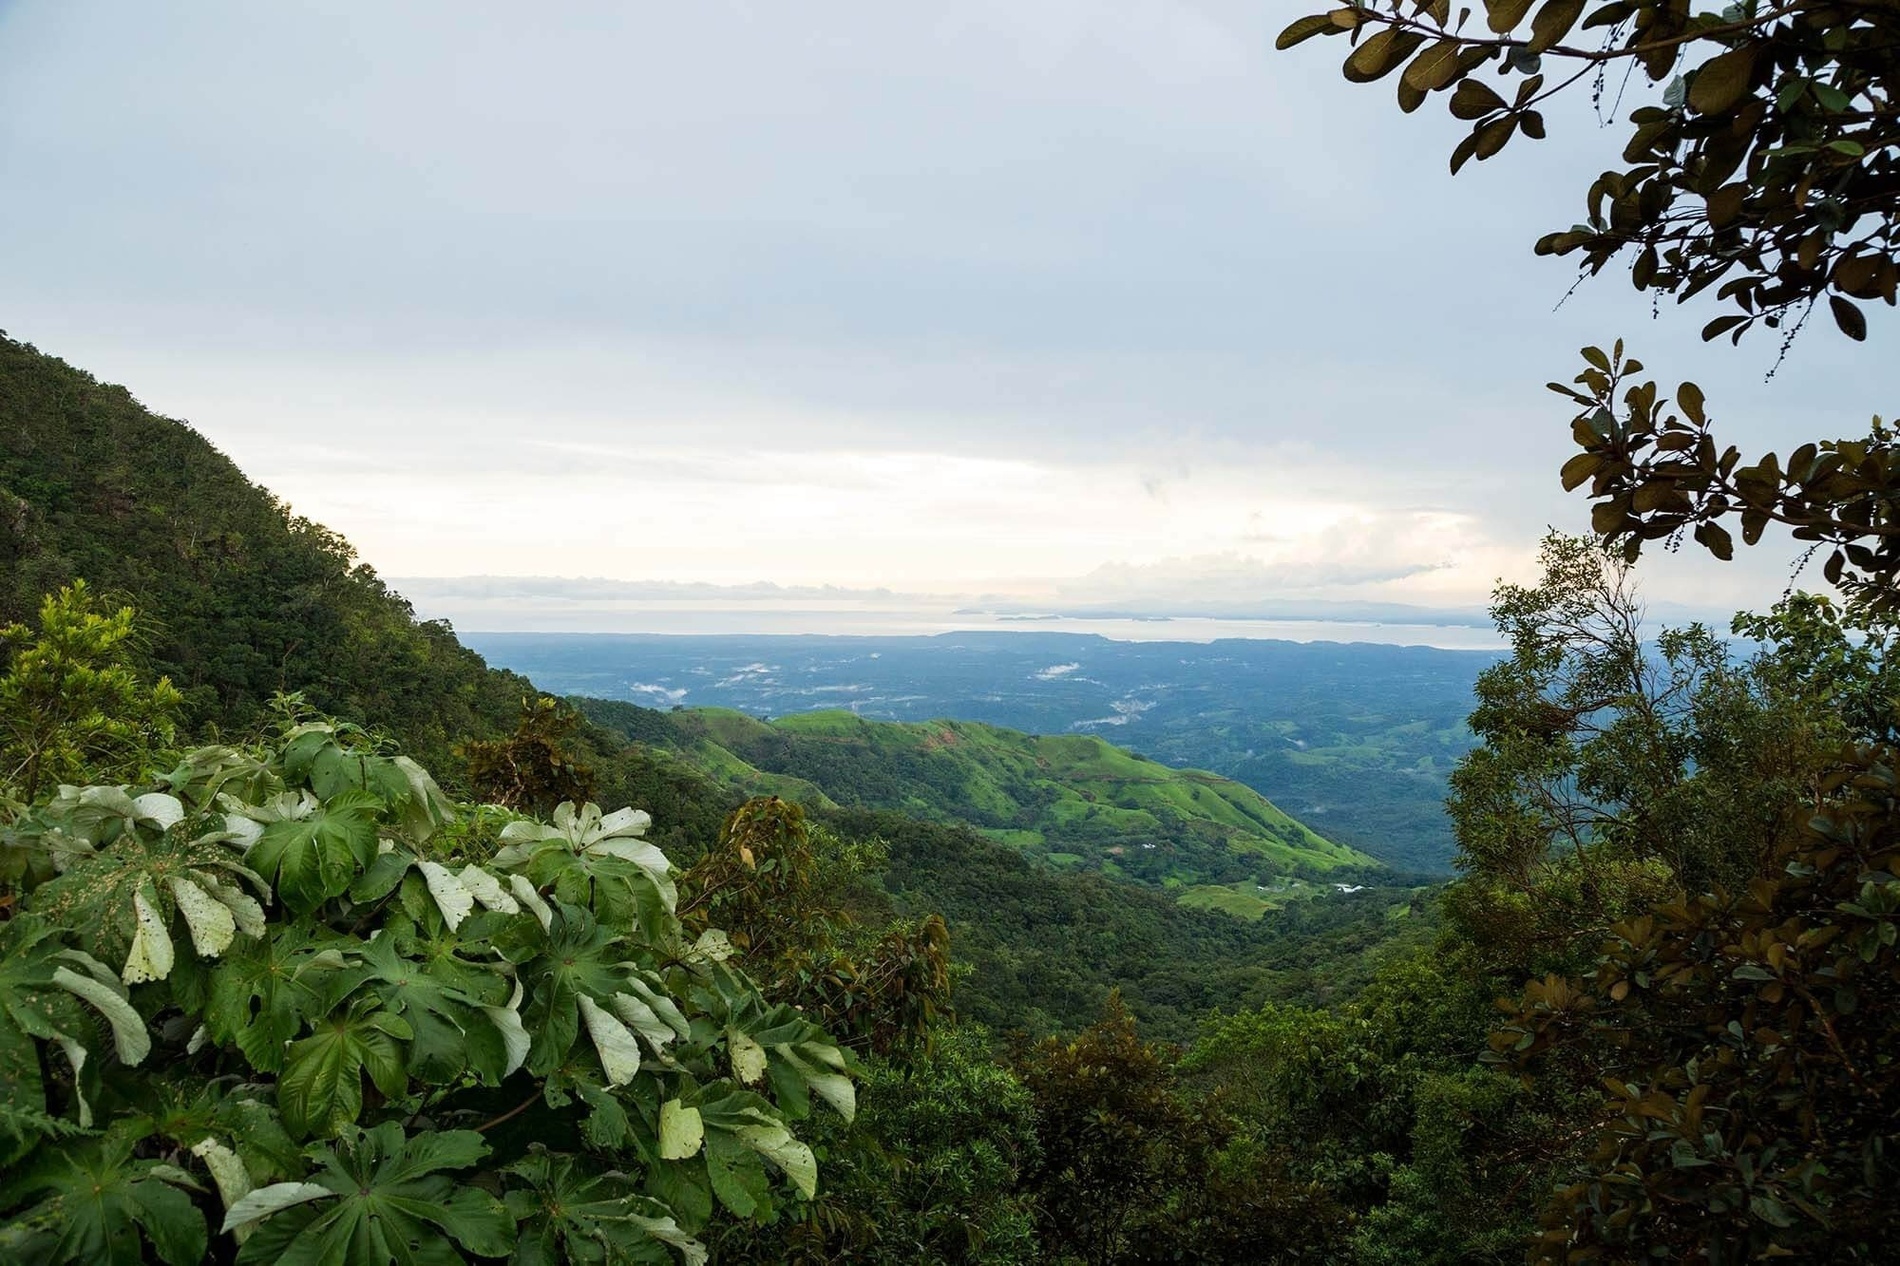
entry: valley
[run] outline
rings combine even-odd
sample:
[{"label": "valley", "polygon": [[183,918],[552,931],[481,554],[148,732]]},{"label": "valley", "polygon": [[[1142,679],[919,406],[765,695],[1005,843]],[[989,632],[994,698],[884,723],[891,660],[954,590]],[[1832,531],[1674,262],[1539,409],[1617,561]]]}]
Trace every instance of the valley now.
[{"label": "valley", "polygon": [[1258,641],[1124,642],[1080,634],[965,632],[926,637],[684,636],[475,632],[460,635],[492,662],[528,675],[545,690],[652,707],[721,708],[778,719],[841,709],[858,718],[913,723],[948,718],[1050,736],[1094,736],[1173,768],[1204,769],[1248,786],[1317,833],[1404,872],[1448,874],[1453,845],[1442,807],[1446,776],[1473,741],[1464,723],[1477,673],[1497,659],[1496,653],[1350,643]]}]

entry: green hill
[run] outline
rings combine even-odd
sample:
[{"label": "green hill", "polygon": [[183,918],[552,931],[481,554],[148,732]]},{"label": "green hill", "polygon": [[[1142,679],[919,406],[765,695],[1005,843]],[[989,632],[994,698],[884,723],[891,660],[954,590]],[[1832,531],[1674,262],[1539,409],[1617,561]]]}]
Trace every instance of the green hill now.
[{"label": "green hill", "polygon": [[135,606],[149,635],[148,660],[186,693],[192,727],[248,728],[277,690],[300,690],[324,712],[387,729],[428,765],[448,771],[456,742],[510,729],[531,683],[516,674],[491,669],[443,623],[417,621],[408,602],[387,588],[336,533],[294,514],[189,426],[150,413],[128,392],[19,342],[0,337],[0,625],[29,618],[43,595],[82,577],[98,592]]},{"label": "green hill", "polygon": [[592,721],[630,737],[679,751],[695,764],[748,794],[777,793],[812,804],[899,811],[931,822],[961,822],[1055,867],[1091,869],[1184,890],[1184,900],[1234,913],[1256,914],[1306,890],[1301,881],[1379,865],[1372,858],[1313,832],[1248,787],[1205,772],[1170,768],[1088,735],[1034,736],[979,723],[944,721],[920,723],[877,722],[839,711],[803,713],[767,723],[727,709],[701,709],[662,713],[619,702],[576,700]]}]

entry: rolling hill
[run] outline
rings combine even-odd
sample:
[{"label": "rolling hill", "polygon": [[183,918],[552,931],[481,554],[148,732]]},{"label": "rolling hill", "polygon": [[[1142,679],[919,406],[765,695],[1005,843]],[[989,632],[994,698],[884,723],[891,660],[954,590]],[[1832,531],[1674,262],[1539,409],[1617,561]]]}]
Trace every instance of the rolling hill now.
[{"label": "rolling hill", "polygon": [[589,720],[633,739],[678,752],[700,768],[745,792],[778,794],[820,806],[893,810],[938,823],[962,822],[1055,868],[1094,870],[1173,889],[1186,901],[1252,915],[1312,890],[1313,881],[1378,867],[1375,859],[1312,831],[1248,787],[1206,772],[1168,767],[1089,735],[1035,736],[974,722],[877,723],[843,711],[802,712],[768,723],[727,709],[695,709],[664,713],[614,701],[576,699]]}]

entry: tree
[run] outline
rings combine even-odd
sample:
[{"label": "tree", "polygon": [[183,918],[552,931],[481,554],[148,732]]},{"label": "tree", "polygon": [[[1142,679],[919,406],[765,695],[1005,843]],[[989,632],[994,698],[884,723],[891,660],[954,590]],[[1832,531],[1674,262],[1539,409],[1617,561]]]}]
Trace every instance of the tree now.
[{"label": "tree", "polygon": [[129,660],[137,624],[130,606],[107,614],[83,580],[77,580],[42,601],[37,631],[20,624],[0,628],[0,641],[16,648],[6,674],[0,677],[0,803],[10,788],[23,800],[32,800],[46,785],[78,780],[87,772],[96,780],[138,781],[150,760],[174,741],[182,697],[166,677],[147,683]]},{"label": "tree", "polygon": [[[1868,332],[1856,299],[1896,303],[1900,249],[1900,12],[1890,3],[1826,0],[1741,0],[1722,11],[1694,12],[1687,0],[1542,0],[1483,0],[1484,30],[1469,27],[1469,8],[1453,21],[1451,0],[1356,1],[1294,22],[1279,37],[1283,49],[1320,35],[1350,35],[1345,77],[1363,83],[1399,71],[1399,105],[1414,110],[1433,92],[1448,93],[1450,111],[1473,126],[1453,154],[1453,168],[1497,154],[1514,135],[1543,136],[1543,103],[1585,81],[1600,104],[1612,75],[1640,70],[1652,85],[1670,81],[1657,101],[1632,111],[1624,170],[1603,173],[1589,186],[1587,221],[1539,239],[1540,254],[1581,253],[1584,274],[1598,274],[1628,248],[1635,287],[1685,300],[1711,287],[1732,310],[1706,324],[1703,337],[1740,336],[1757,324],[1792,336],[1824,295],[1838,328],[1858,341]],[[1733,555],[1732,519],[1750,545],[1774,522],[1829,553],[1824,574],[1862,602],[1883,607],[1900,603],[1900,452],[1879,416],[1865,437],[1811,443],[1743,465],[1739,451],[1716,442],[1700,387],[1681,383],[1672,402],[1617,342],[1611,352],[1589,347],[1575,385],[1550,384],[1581,407],[1572,424],[1579,452],[1562,471],[1567,490],[1589,483],[1594,529],[1635,559],[1644,543],[1688,531],[1718,559]]]},{"label": "tree", "polygon": [[1742,0],[1721,11],[1696,10],[1685,0],[1482,0],[1482,28],[1448,0],[1352,0],[1343,6],[1295,21],[1278,38],[1282,49],[1317,36],[1348,36],[1353,46],[1343,66],[1346,79],[1367,83],[1397,72],[1399,105],[1414,111],[1433,93],[1447,94],[1450,113],[1473,126],[1452,155],[1452,169],[1496,155],[1515,136],[1544,137],[1543,104],[1585,82],[1599,105],[1613,78],[1639,71],[1652,84],[1668,83],[1657,101],[1632,111],[1623,171],[1605,173],[1589,186],[1587,221],[1539,239],[1539,254],[1581,253],[1585,272],[1598,273],[1627,249],[1636,287],[1686,299],[1716,284],[1734,312],[1709,323],[1704,337],[1796,321],[1823,294],[1849,337],[1865,338],[1865,323],[1852,298],[1896,300],[1900,238],[1900,15],[1891,4],[1816,0]]},{"label": "tree", "polygon": [[554,699],[543,696],[523,700],[515,732],[506,739],[469,741],[459,751],[467,759],[469,782],[476,795],[503,807],[546,814],[563,801],[584,802],[593,796],[594,771],[576,759],[572,751],[582,719],[578,713]]},{"label": "tree", "polygon": [[1492,1043],[1500,1059],[1540,1073],[1567,1062],[1604,1086],[1588,1157],[1547,1209],[1534,1258],[1552,1262],[1650,1257],[1730,1263],[1777,1255],[1846,1262],[1889,1261],[1900,1224],[1900,1021],[1900,774],[1892,748],[1880,746],[1827,780],[1821,813],[1810,813],[1770,870],[1736,894],[1711,893],[1674,902],[1615,927],[1612,944],[1591,977],[1534,981]]}]

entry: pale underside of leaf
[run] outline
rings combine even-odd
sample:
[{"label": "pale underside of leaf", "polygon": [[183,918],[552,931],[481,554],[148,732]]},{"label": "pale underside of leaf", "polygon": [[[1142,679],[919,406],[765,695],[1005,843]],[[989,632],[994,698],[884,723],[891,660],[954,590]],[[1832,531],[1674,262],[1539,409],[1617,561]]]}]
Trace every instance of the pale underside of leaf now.
[{"label": "pale underside of leaf", "polygon": [[522,875],[509,875],[508,880],[510,890],[519,902],[533,913],[545,931],[551,927],[552,919],[552,910],[530,882]]},{"label": "pale underside of leaf", "polygon": [[741,1126],[735,1132],[738,1138],[765,1157],[786,1174],[805,1198],[810,1199],[815,1192],[817,1173],[816,1161],[809,1147],[795,1139],[782,1124]]},{"label": "pale underside of leaf", "polygon": [[774,1050],[795,1068],[811,1090],[848,1121],[854,1119],[856,1108],[855,1086],[843,1070],[843,1056],[834,1048],[811,1043],[796,1045],[778,1045]]},{"label": "pale underside of leaf", "polygon": [[628,1220],[654,1239],[671,1246],[679,1251],[685,1266],[704,1266],[708,1259],[708,1251],[703,1244],[687,1235],[673,1218],[649,1218],[628,1214]]},{"label": "pale underside of leaf", "polygon": [[121,973],[122,979],[129,984],[166,979],[174,962],[174,948],[162,914],[146,897],[143,891],[135,892],[133,900],[136,929],[128,957]]},{"label": "pale underside of leaf", "polygon": [[626,982],[630,991],[639,997],[682,1038],[691,1037],[690,1024],[671,998],[637,977],[630,977]]},{"label": "pale underside of leaf", "polygon": [[745,1084],[756,1084],[764,1075],[767,1062],[767,1054],[763,1046],[743,1032],[729,1026],[726,1031],[729,1056],[734,1074]]},{"label": "pale underside of leaf", "polygon": [[627,993],[615,993],[609,1001],[615,1013],[653,1048],[656,1054],[664,1054],[663,1047],[677,1036],[672,1026],[663,1020],[644,1000]]},{"label": "pale underside of leaf", "polygon": [[221,1230],[227,1232],[269,1216],[286,1208],[335,1195],[330,1189],[313,1183],[297,1182],[275,1183],[249,1192],[228,1209]]},{"label": "pale underside of leaf", "polygon": [[222,1203],[228,1211],[250,1193],[253,1188],[248,1170],[235,1152],[214,1137],[208,1136],[189,1149],[204,1163],[219,1191]]},{"label": "pale underside of leaf", "polygon": [[238,930],[248,937],[260,939],[266,932],[266,917],[261,904],[235,884],[225,884],[207,876],[201,876],[207,880],[206,891],[230,911]]},{"label": "pale underside of leaf", "polygon": [[187,925],[194,949],[202,957],[218,957],[236,936],[237,925],[233,910],[187,877],[174,875],[169,883],[180,913]]},{"label": "pale underside of leaf", "polygon": [[91,1129],[93,1122],[92,1108],[84,1093],[81,1073],[88,1056],[86,1048],[75,1039],[61,1032],[55,1031],[53,1037],[66,1056],[73,1072],[75,1096],[77,1103],[79,1123],[82,1129]]},{"label": "pale underside of leaf", "polygon": [[151,1051],[151,1038],[144,1021],[130,1003],[115,987],[60,966],[53,973],[53,982],[91,1004],[108,1021],[113,1033],[116,1053],[122,1062],[128,1065],[138,1065]]},{"label": "pale underside of leaf", "polygon": [[450,929],[455,931],[473,909],[475,898],[454,873],[438,863],[422,860],[418,864],[429,890]]},{"label": "pale underside of leaf", "polygon": [[641,836],[650,827],[652,819],[646,811],[626,807],[600,818],[597,829],[600,838],[619,836]]},{"label": "pale underside of leaf", "polygon": [[510,1076],[524,1064],[531,1047],[531,1037],[526,1031],[517,1009],[523,995],[522,985],[517,980],[510,1002],[504,1007],[489,1006],[482,1009],[502,1037],[507,1057],[507,1063],[503,1076]]},{"label": "pale underside of leaf", "polygon": [[132,801],[139,819],[154,823],[162,830],[168,830],[185,818],[184,805],[173,795],[155,792],[138,796]]},{"label": "pale underside of leaf", "polygon": [[625,1084],[637,1074],[641,1061],[638,1041],[631,1030],[617,1018],[602,1008],[585,994],[579,996],[579,1007],[590,1036],[599,1054],[608,1084],[615,1086]]},{"label": "pale underside of leaf", "polygon": [[659,1120],[659,1146],[661,1158],[667,1160],[682,1160],[695,1155],[701,1147],[704,1136],[703,1118],[697,1108],[686,1105],[677,1099],[669,1099],[662,1104]]},{"label": "pale underside of leaf", "polygon": [[494,876],[471,863],[463,867],[458,876],[459,883],[488,910],[511,914],[518,913],[520,908],[517,902]]}]

